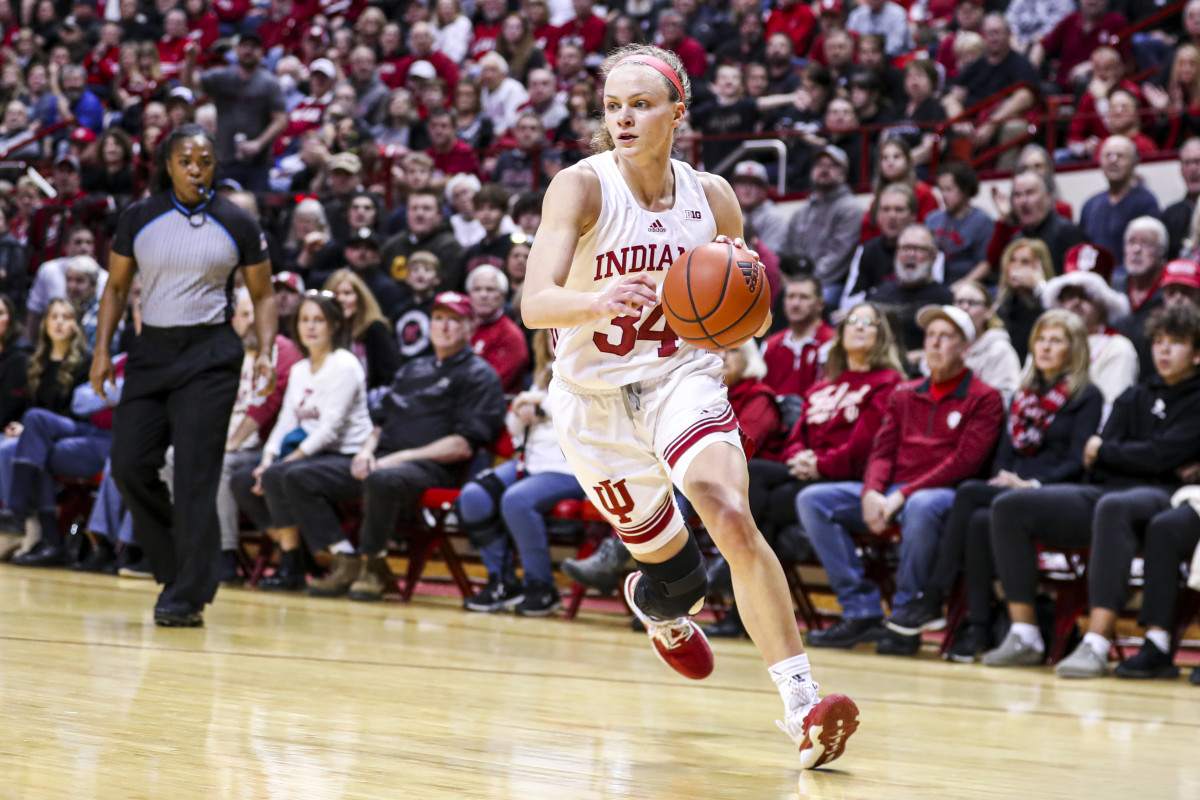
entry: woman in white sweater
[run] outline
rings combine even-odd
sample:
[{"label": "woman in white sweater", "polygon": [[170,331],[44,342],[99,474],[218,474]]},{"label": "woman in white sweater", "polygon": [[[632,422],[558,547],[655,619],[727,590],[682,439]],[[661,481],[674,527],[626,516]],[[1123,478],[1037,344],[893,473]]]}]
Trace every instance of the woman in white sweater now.
[{"label": "woman in white sweater", "polygon": [[965,364],[979,379],[999,391],[1007,408],[1020,382],[1021,374],[1021,365],[1008,332],[997,315],[995,300],[985,286],[973,281],[960,281],[954,288],[954,304],[969,314],[977,332],[977,337],[966,353]]},{"label": "woman in white sweater", "polygon": [[298,344],[306,357],[292,367],[282,406],[258,466],[235,474],[230,481],[240,508],[278,543],[282,552],[278,571],[259,582],[261,589],[298,590],[305,587],[305,571],[299,545],[302,534],[311,551],[326,550],[345,539],[333,503],[361,496],[361,484],[350,475],[350,463],[373,428],[368,414],[366,377],[359,359],[347,349],[350,331],[339,303],[331,292],[308,292],[297,313]]}]

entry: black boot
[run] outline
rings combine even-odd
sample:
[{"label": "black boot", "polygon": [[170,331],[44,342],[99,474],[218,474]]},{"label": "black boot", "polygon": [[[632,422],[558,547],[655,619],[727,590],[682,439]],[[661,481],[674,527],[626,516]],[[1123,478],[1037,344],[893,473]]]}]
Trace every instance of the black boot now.
[{"label": "black boot", "polygon": [[742,638],[748,635],[743,625],[736,605],[730,607],[723,617],[717,622],[703,629],[706,636],[710,638]]},{"label": "black boot", "polygon": [[299,591],[306,588],[306,578],[302,563],[302,552],[299,547],[291,550],[281,551],[279,566],[272,575],[261,578],[257,584],[258,588],[267,591]]}]

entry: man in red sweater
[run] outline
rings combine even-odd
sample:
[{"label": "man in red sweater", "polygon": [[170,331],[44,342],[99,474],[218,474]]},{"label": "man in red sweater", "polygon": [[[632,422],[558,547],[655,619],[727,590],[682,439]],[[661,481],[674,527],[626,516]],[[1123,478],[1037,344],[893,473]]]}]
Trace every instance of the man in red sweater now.
[{"label": "man in red sweater", "polygon": [[485,263],[468,273],[466,285],[475,317],[475,329],[471,337],[471,344],[475,354],[483,358],[499,375],[505,394],[514,394],[524,389],[530,360],[528,344],[520,326],[503,313],[509,286],[508,279],[501,270]]},{"label": "man in red sweater", "polygon": [[586,54],[600,54],[602,50],[606,31],[605,19],[593,13],[591,0],[573,0],[573,8],[576,16],[559,27],[557,31],[557,42],[569,41],[580,46]]},{"label": "man in red sweater", "polygon": [[[872,448],[863,481],[837,482],[813,485],[803,490],[796,499],[799,518],[822,563],[844,613],[842,619],[831,628],[809,633],[808,646],[848,648],[863,641],[878,641],[878,653],[915,655],[920,645],[920,632],[884,627],[879,588],[866,575],[849,531],[854,530],[879,534],[898,523],[902,536],[892,609],[894,617],[919,598],[936,556],[938,541],[958,483],[976,475],[986,464],[1003,425],[1004,405],[998,392],[975,378],[964,364],[965,352],[975,338],[974,326],[966,312],[953,306],[925,306],[916,317],[925,331],[925,353],[931,377],[903,383],[890,395],[886,414]],[[922,629],[935,629],[938,620]]]},{"label": "man in red sweater", "polygon": [[464,173],[477,174],[480,168],[480,160],[472,147],[457,136],[457,126],[455,114],[451,109],[438,109],[430,112],[426,119],[426,127],[432,145],[424,151],[434,160],[434,181],[441,182],[453,175]]},{"label": "man in red sweater", "polygon": [[784,296],[784,313],[789,327],[769,337],[765,342],[763,356],[767,369],[764,381],[776,394],[803,396],[809,388],[819,382],[824,361],[825,345],[833,339],[835,331],[821,317],[824,306],[819,281],[811,276],[788,278]]}]

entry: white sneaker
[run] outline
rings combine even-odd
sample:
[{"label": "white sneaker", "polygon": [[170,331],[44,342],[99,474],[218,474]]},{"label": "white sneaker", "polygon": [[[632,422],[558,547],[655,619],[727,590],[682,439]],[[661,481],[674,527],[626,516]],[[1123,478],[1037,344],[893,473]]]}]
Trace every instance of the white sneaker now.
[{"label": "white sneaker", "polygon": [[851,699],[842,694],[835,694],[819,699],[817,683],[792,680],[793,696],[784,720],[776,722],[777,726],[789,735],[800,751],[802,769],[811,769],[821,766],[838,758],[843,754],[846,742],[858,727],[858,708]]},{"label": "white sneaker", "polygon": [[643,574],[639,571],[628,575],[624,584],[624,597],[629,607],[644,625],[652,641],[656,655],[666,664],[687,678],[698,680],[708,677],[713,670],[714,663],[713,654],[705,634],[689,617],[681,617],[675,620],[663,621],[652,619],[641,610],[634,599],[636,586]]}]

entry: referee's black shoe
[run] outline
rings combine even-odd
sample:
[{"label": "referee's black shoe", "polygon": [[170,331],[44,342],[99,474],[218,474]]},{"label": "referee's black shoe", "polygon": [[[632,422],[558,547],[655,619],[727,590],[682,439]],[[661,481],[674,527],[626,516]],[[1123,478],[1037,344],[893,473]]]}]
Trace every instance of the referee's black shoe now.
[{"label": "referee's black shoe", "polygon": [[154,612],[154,620],[156,625],[160,627],[191,628],[204,626],[202,612],[184,604],[170,603],[160,606],[156,606]]}]

